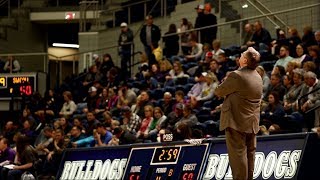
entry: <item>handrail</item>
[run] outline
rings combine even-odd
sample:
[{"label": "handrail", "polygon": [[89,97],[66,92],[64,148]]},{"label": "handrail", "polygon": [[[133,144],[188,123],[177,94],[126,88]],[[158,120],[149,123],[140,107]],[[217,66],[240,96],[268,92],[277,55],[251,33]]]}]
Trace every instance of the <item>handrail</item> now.
[{"label": "handrail", "polygon": [[58,59],[59,57],[60,59],[60,57],[47,53],[43,52],[39,52],[37,53],[4,53],[0,54],[0,57],[4,57],[14,55],[15,57],[20,56],[42,56],[40,55],[44,56],[45,55],[52,56]]},{"label": "handrail", "polygon": [[311,94],[319,90],[320,90],[320,86],[319,88],[314,89],[311,91],[305,94],[298,98],[298,102],[303,98],[309,95],[310,94]]},{"label": "handrail", "polygon": [[320,104],[310,109],[305,112],[306,114],[319,108],[320,106]]},{"label": "handrail", "polygon": [[167,37],[169,36],[182,34],[184,33],[196,31],[210,28],[215,27],[231,24],[249,20],[256,19],[260,18],[277,14],[280,14],[293,11],[305,9],[310,8],[317,6],[320,6],[320,3],[315,3],[317,4],[313,4],[299,7],[295,8],[288,9],[274,12],[266,14],[249,17],[231,21],[219,23],[219,24],[212,25],[198,28],[196,28],[184,31],[184,32],[171,33],[166,35],[161,36],[163,37]]},{"label": "handrail", "polygon": [[[153,6],[147,15],[150,15],[152,11],[153,11],[156,6],[161,0],[157,0],[157,2],[155,2],[154,6]],[[134,38],[138,35],[140,31],[144,24],[144,21],[143,24],[142,22],[140,26],[134,35]]]},{"label": "handrail", "polygon": [[[89,50],[83,51],[76,53],[62,56],[58,56],[60,57],[51,54],[45,53],[14,53],[15,56],[20,56],[37,55],[46,55],[51,56],[59,60],[60,59],[67,57],[70,57],[83,54],[86,53],[90,53],[98,51],[106,50],[114,48],[118,48],[120,46],[118,45],[112,45],[114,46],[109,46],[96,49]],[[152,0],[145,0],[147,1],[143,1],[134,3],[124,6],[125,7],[127,7],[131,5],[134,5],[151,1]],[[161,0],[157,0],[154,5],[148,13],[148,15],[152,13],[152,12],[156,6],[160,1]],[[136,37],[140,30],[143,26],[144,23],[143,22],[137,31],[134,35],[134,37]],[[6,56],[14,54],[12,53],[7,53],[5,54],[0,54],[0,58],[2,56]],[[136,55],[136,53],[134,51],[132,56]],[[137,65],[134,62],[132,66]],[[119,9],[121,9],[120,7]]]},{"label": "handrail", "polygon": [[[248,2],[262,14],[266,14],[264,12],[253,3],[249,0],[246,1]],[[267,18],[270,22],[276,26],[280,26],[275,22],[271,19],[271,18],[267,16]]]},{"label": "handrail", "polygon": [[[220,23],[215,25],[212,25],[204,27],[187,30],[183,32],[172,33],[164,35],[161,37],[166,37],[174,35],[177,35],[185,33],[190,32],[201,30],[218,26],[226,25],[239,22],[244,21],[261,18],[264,17],[276,14],[279,14],[294,11],[298,10],[305,9],[317,6],[320,6],[320,3],[315,3],[317,4],[313,4],[285,10],[278,11],[262,15],[253,16],[253,17],[244,18],[236,20],[225,22]],[[59,57],[49,54],[48,55],[58,58],[62,58],[66,57],[73,56],[85,53],[94,52],[109,49],[119,47],[119,45],[112,45],[114,46],[109,46],[97,49],[95,49],[84,51],[79,52],[74,54],[66,55]],[[0,54],[0,58],[2,56],[6,56],[14,54],[15,56],[19,56],[38,55],[44,55],[48,53],[6,53],[4,54]],[[136,31],[138,32],[134,35],[138,34],[139,30]],[[138,29],[141,29],[142,25],[141,27]]]},{"label": "handrail", "polygon": [[100,11],[100,15],[102,13],[108,12],[112,12],[116,11],[121,10],[124,8],[129,7],[136,5],[141,4],[152,1],[153,0],[143,0],[145,1],[136,2],[126,5],[122,6],[118,8],[108,9],[109,10]]},{"label": "handrail", "polygon": [[0,7],[4,5],[9,1],[7,0],[4,0],[0,1]]},{"label": "handrail", "polygon": [[[314,89],[311,91],[305,94],[298,98],[298,106],[300,110],[300,104],[301,106],[300,101],[301,99],[308,96],[309,95],[319,90],[320,90],[320,86],[319,88]],[[320,105],[319,105],[317,106],[316,106],[306,111],[305,113],[308,113],[320,107]]]},{"label": "handrail", "polygon": [[63,58],[67,57],[74,56],[86,53],[94,52],[104,50],[115,48],[119,47],[119,45],[112,45],[114,46],[110,46],[106,47],[93,50],[89,50],[83,51],[76,53],[68,55],[61,56],[58,58]]},{"label": "handrail", "polygon": [[[257,2],[263,7],[270,13],[273,12],[271,10],[260,1],[258,0],[254,0]],[[287,28],[289,28],[289,26],[280,18],[276,15],[273,16],[279,21]]]}]

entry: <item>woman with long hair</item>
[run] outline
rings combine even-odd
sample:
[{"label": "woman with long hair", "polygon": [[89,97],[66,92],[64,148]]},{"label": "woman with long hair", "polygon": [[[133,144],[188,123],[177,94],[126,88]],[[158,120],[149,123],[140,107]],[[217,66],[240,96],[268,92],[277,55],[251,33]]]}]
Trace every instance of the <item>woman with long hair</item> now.
[{"label": "woman with long hair", "polygon": [[[28,137],[23,135],[21,135],[17,137],[16,147],[17,151],[16,157],[17,155],[18,165],[14,165],[13,168],[7,171],[2,170],[1,173],[0,179],[11,180],[20,179],[21,175],[26,171],[27,171],[34,175],[35,170],[33,166],[35,162],[37,159],[37,153],[35,149],[30,145],[30,142]],[[7,168],[2,168],[5,169]]]},{"label": "woman with long hair", "polygon": [[178,54],[179,50],[179,36],[176,34],[174,33],[177,33],[177,28],[175,24],[170,24],[169,27],[168,32],[165,33],[165,37],[163,37],[163,39],[165,46],[164,50],[164,54],[166,58],[171,58],[173,56]]},{"label": "woman with long hair", "polygon": [[280,102],[279,95],[277,92],[271,92],[268,97],[268,103],[261,113],[260,129],[262,133],[262,134],[267,135],[271,132],[275,132],[280,131],[280,127],[283,122],[281,122],[285,114],[284,108],[281,104]]},{"label": "woman with long hair", "polygon": [[219,82],[216,76],[212,73],[203,72],[202,75],[204,78],[205,79],[203,84],[202,85],[201,91],[199,95],[197,96],[191,96],[190,101],[191,99],[191,105],[193,108],[201,106],[204,102],[209,100],[213,98],[215,89],[218,87],[219,83]]},{"label": "woman with long hair", "polygon": [[77,109],[77,105],[75,103],[72,99],[72,93],[69,91],[65,91],[63,94],[64,101],[65,101],[59,113],[60,116],[62,117],[62,116],[67,118],[71,117],[76,110]]},{"label": "woman with long hair", "polygon": [[320,50],[319,46],[315,45],[311,45],[313,46],[308,47],[308,51],[311,58],[311,61],[315,63],[316,67],[315,73],[319,76],[320,70]]},{"label": "woman with long hair", "polygon": [[154,113],[153,120],[150,124],[148,128],[149,128],[149,139],[151,139],[151,141],[156,142],[157,135],[160,130],[161,130],[161,126],[165,121],[167,118],[164,114],[160,107],[155,107],[154,109]]},{"label": "woman with long hair", "polygon": [[145,118],[142,120],[140,128],[137,133],[137,138],[139,138],[144,139],[148,137],[149,132],[149,128],[150,124],[153,120],[153,112],[154,110],[152,106],[150,105],[148,105],[144,107],[144,110]]},{"label": "woman with long hair", "polygon": [[297,45],[295,50],[296,54],[295,58],[294,60],[300,64],[302,67],[304,63],[308,61],[311,61],[312,60],[310,56],[308,55],[306,47],[301,43]]},{"label": "woman with long hair", "polygon": [[296,69],[294,70],[293,71],[293,86],[287,92],[284,97],[284,107],[286,112],[290,113],[294,111],[295,111],[296,103],[296,102],[301,91],[303,86],[303,77],[304,71],[301,69]]},{"label": "woman with long hair", "polygon": [[293,76],[293,70],[297,68],[300,68],[300,63],[299,63],[296,61],[290,61],[289,63],[288,61],[287,68],[284,70],[286,71],[286,75]]},{"label": "woman with long hair", "polygon": [[173,69],[171,69],[166,77],[166,81],[164,85],[164,87],[169,86],[171,86],[175,84],[175,82],[178,78],[189,77],[187,74],[185,74],[180,61],[176,60],[177,61],[174,61],[173,65]]},{"label": "woman with long hair", "polygon": [[102,76],[106,76],[108,71],[113,67],[115,66],[113,61],[111,55],[107,53],[108,54],[104,54],[103,56],[103,60],[102,63],[100,67],[100,72],[104,75]]},{"label": "woman with long hair", "polygon": [[180,31],[185,33],[182,33],[181,36],[181,47],[183,55],[187,55],[190,54],[192,48],[190,42],[191,37],[192,39],[192,32],[184,32],[193,28],[192,23],[189,22],[186,18],[182,18],[182,21],[180,27]]},{"label": "woman with long hair", "polygon": [[177,127],[175,131],[174,136],[173,136],[175,141],[181,141],[187,139],[191,139],[192,137],[192,130],[190,126],[189,126],[185,123],[180,123]]},{"label": "woman with long hair", "polygon": [[296,53],[295,49],[298,44],[302,42],[301,39],[300,35],[299,34],[297,29],[292,27],[293,28],[289,28],[288,31],[289,36],[288,38],[290,51],[288,52],[290,52],[290,56],[292,57],[296,57]]},{"label": "woman with long hair", "polygon": [[267,91],[270,84],[270,79],[267,73],[263,67],[264,66],[257,66],[256,70],[261,77],[263,82],[263,93],[264,95]]}]

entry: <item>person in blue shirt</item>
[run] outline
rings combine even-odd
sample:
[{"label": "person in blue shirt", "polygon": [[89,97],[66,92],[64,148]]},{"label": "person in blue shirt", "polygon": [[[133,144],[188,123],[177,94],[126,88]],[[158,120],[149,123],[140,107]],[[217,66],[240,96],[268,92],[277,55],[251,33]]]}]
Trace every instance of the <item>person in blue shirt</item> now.
[{"label": "person in blue shirt", "polygon": [[109,142],[112,138],[113,134],[107,130],[107,124],[105,123],[100,123],[100,122],[96,124],[94,129],[93,130],[93,135],[87,137],[82,139],[80,139],[74,142],[72,142],[72,147],[96,147],[107,146]]},{"label": "person in blue shirt", "polygon": [[111,132],[109,132],[106,128],[106,124],[102,123],[98,123],[96,126],[96,128],[93,134],[93,136],[95,140],[95,147],[107,146],[109,142],[112,138],[112,136],[113,136]]}]

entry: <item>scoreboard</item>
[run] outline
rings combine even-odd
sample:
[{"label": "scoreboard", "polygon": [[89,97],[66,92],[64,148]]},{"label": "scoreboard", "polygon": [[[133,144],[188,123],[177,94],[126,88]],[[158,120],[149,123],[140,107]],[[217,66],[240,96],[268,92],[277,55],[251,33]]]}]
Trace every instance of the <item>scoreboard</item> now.
[{"label": "scoreboard", "polygon": [[190,145],[162,146],[152,147],[144,147],[132,148],[129,158],[128,164],[125,173],[124,179],[137,180],[142,179],[171,180],[193,180],[198,179],[200,170],[202,166],[204,159],[203,155],[207,153],[208,147],[208,143],[197,145],[198,146]]},{"label": "scoreboard", "polygon": [[13,74],[6,73],[0,74],[0,100],[8,100],[12,98],[13,97],[27,97],[32,96],[35,92],[39,92],[43,97],[47,87],[47,77],[46,73],[42,72],[25,72],[23,73],[11,73]]},{"label": "scoreboard", "polygon": [[36,85],[37,81],[36,80],[36,74],[0,74],[0,96],[1,98],[5,97],[9,97],[13,96],[17,97],[26,96],[31,96],[37,88]]}]

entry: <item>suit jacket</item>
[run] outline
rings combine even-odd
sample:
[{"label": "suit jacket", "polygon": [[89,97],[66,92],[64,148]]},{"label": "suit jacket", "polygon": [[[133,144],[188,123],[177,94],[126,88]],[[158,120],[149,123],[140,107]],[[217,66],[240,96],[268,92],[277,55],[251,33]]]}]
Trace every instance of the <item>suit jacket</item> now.
[{"label": "suit jacket", "polygon": [[215,94],[221,97],[226,96],[223,103],[221,111],[220,124],[220,129],[221,131],[229,127],[241,132],[250,133],[255,133],[255,134],[259,131],[260,109],[260,104],[262,95],[263,87],[262,79],[256,71],[244,67],[229,74],[226,80],[221,84],[218,87],[215,91]]},{"label": "suit jacket", "polygon": [[[310,98],[307,96],[303,98],[302,98],[300,102],[303,103],[300,105],[304,105],[302,104],[309,100],[313,105],[317,100],[320,100],[320,90],[319,90],[313,93],[312,94],[311,98]],[[308,86],[305,84],[303,84],[302,90],[301,90],[299,98],[304,95],[308,93],[309,93],[309,86]],[[320,88],[320,81],[317,81],[319,82],[315,84],[312,90]]]}]

